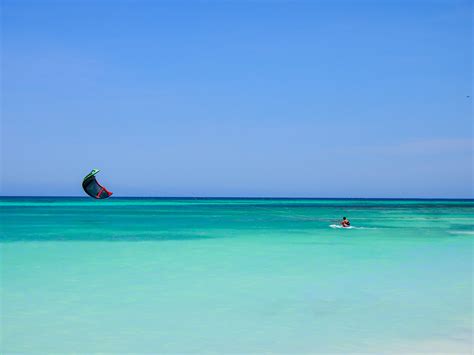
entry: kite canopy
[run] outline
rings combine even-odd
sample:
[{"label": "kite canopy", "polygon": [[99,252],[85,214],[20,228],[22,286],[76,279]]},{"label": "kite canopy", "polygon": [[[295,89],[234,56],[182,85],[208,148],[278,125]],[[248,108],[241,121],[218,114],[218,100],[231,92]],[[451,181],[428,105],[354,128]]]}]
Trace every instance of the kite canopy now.
[{"label": "kite canopy", "polygon": [[105,199],[111,196],[113,193],[109,191],[104,187],[99,184],[94,176],[100,171],[97,169],[93,169],[84,179],[82,185],[85,192],[90,196],[97,199]]}]

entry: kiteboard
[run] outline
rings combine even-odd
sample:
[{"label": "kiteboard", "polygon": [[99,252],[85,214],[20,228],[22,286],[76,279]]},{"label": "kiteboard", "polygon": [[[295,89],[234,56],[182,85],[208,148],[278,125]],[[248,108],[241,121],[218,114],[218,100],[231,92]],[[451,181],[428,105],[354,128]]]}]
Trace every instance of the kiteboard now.
[{"label": "kiteboard", "polygon": [[329,226],[332,228],[341,229],[351,229],[354,227],[352,226],[344,227],[341,225],[340,225],[333,224]]}]

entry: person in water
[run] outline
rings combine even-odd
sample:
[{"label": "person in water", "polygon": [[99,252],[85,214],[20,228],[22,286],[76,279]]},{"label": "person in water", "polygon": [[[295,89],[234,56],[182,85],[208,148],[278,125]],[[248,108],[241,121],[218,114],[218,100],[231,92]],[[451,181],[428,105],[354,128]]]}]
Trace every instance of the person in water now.
[{"label": "person in water", "polygon": [[350,227],[350,221],[345,217],[343,217],[343,219],[341,223],[342,227]]}]

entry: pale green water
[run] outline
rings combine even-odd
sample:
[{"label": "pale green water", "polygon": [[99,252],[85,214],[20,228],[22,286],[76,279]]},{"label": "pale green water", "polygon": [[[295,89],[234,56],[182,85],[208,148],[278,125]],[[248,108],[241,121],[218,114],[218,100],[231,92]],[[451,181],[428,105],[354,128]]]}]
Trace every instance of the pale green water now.
[{"label": "pale green water", "polygon": [[[468,353],[472,352],[474,201],[280,200],[237,200],[111,199],[107,201],[55,198],[1,198],[0,203],[1,214],[2,338],[1,353],[184,353],[277,353],[428,352]],[[347,215],[357,229],[345,230],[329,228],[343,215]]]}]

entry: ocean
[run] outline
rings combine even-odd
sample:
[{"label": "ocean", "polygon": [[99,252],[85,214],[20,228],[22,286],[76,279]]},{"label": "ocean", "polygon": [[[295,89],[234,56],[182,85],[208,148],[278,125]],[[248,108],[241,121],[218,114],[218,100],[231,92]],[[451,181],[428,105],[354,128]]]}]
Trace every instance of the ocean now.
[{"label": "ocean", "polygon": [[[1,353],[47,354],[54,353],[292,353],[445,353],[465,354],[473,352],[473,266],[474,200],[268,199],[111,198],[103,202],[84,198],[17,198],[1,197],[0,201],[1,221],[0,243],[1,271]],[[350,229],[333,228],[346,215],[354,227]]]}]

